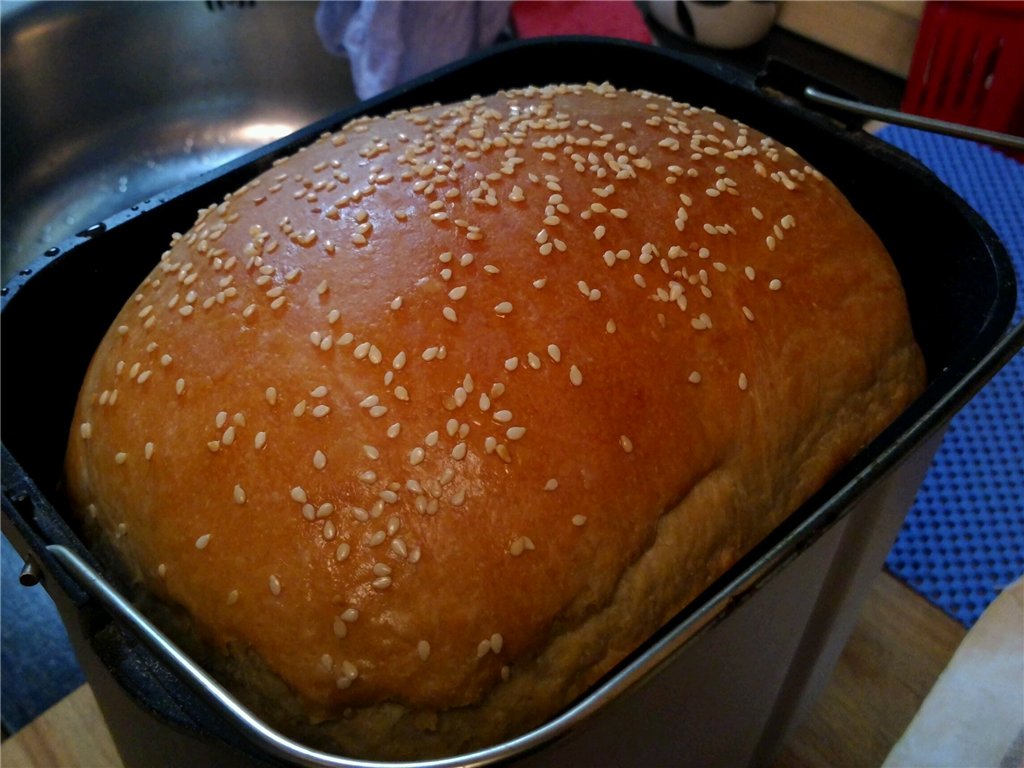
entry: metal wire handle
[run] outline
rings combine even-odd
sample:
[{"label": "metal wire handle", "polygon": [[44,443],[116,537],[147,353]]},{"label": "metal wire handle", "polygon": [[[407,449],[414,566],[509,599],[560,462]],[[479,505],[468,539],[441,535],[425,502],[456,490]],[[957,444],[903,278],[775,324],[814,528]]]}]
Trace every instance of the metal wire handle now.
[{"label": "metal wire handle", "polygon": [[920,116],[862,103],[828,94],[811,86],[806,86],[803,93],[808,100],[828,106],[861,115],[884,122],[891,123],[994,145],[1019,151],[1024,151],[1024,138],[1008,134]]}]

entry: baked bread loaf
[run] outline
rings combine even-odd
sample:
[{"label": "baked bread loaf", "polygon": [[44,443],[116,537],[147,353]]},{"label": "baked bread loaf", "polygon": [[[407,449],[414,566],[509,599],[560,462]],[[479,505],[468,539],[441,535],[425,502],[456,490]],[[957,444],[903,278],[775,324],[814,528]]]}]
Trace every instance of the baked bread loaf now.
[{"label": "baked bread loaf", "polygon": [[356,121],[320,139],[205,210],[170,246],[104,337],[84,382],[69,440],[66,472],[71,501],[147,594],[184,615],[212,665],[270,722],[310,742],[356,758],[425,758],[489,745],[541,723],[569,704],[753,546],[889,423],[923,388],[924,373],[898,276],[881,242],[833,185],[789,148],[719,114],[658,95],[589,84],[532,88]]}]

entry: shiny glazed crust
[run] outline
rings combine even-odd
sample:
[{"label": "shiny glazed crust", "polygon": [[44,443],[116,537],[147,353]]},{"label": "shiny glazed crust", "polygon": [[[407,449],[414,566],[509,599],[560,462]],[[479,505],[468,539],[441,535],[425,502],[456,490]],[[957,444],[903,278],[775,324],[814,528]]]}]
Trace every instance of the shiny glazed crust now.
[{"label": "shiny glazed crust", "polygon": [[912,337],[900,281],[880,241],[830,183],[792,151],[720,115],[652,94],[588,85],[532,89],[357,121],[294,155],[205,211],[172,245],[106,334],[86,377],[72,428],[66,466],[72,501],[150,594],[185,613],[211,659],[271,721],[344,755],[420,759],[491,744],[541,722],[567,705],[765,535],[900,412],[923,386],[923,363]]}]

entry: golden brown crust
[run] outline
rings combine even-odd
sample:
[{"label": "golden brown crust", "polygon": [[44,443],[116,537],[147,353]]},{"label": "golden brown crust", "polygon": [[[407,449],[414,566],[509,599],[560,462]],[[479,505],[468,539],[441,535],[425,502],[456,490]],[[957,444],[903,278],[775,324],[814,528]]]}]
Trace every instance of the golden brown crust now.
[{"label": "golden brown crust", "polygon": [[607,86],[558,86],[362,120],[320,140],[210,209],[171,248],[105,337],[84,383],[69,445],[67,471],[73,500],[92,514],[149,591],[191,614],[200,635],[230,656],[251,657],[286,684],[325,733],[336,732],[350,755],[421,756],[476,746],[547,718],[592,683],[762,537],[906,406],[924,380],[898,277],[880,242],[834,187],[796,154],[713,112]]}]

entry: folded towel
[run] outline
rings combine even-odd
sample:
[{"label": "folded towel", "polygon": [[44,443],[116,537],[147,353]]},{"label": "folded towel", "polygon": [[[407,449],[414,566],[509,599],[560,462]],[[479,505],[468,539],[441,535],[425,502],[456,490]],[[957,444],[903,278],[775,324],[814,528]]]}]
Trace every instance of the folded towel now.
[{"label": "folded towel", "polygon": [[883,768],[959,768],[964,767],[1018,768],[1024,764],[1024,591],[1023,577],[1005,589],[968,633],[905,733],[888,756]]},{"label": "folded towel", "polygon": [[410,79],[468,55],[495,42],[507,26],[511,2],[504,0],[462,0],[433,2],[360,0],[322,0],[317,9],[315,23],[320,38],[327,51],[349,58],[356,92],[361,99],[369,98]]}]

